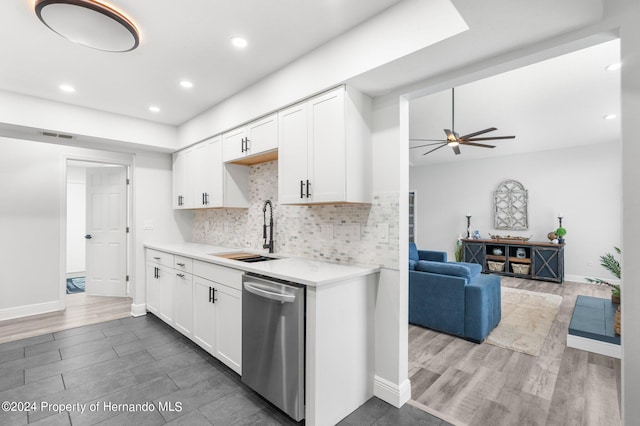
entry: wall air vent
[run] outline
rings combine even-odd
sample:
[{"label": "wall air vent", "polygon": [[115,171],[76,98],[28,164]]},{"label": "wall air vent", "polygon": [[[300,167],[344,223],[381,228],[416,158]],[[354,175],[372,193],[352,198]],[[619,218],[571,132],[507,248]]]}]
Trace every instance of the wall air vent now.
[{"label": "wall air vent", "polygon": [[73,139],[74,137],[73,135],[63,134],[47,131],[41,131],[40,133],[44,136],[51,137],[55,137],[65,139]]}]

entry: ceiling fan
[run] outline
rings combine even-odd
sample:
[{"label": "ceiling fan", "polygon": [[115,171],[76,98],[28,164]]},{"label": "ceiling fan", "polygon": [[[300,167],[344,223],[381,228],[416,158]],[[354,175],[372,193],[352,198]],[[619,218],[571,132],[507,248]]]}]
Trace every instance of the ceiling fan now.
[{"label": "ceiling fan", "polygon": [[420,148],[430,146],[439,145],[421,155],[426,155],[439,149],[446,146],[450,146],[456,155],[461,154],[460,145],[464,145],[488,148],[493,148],[496,146],[475,142],[478,141],[483,141],[507,139],[514,139],[515,136],[477,137],[477,136],[497,130],[497,128],[492,127],[465,135],[461,136],[455,132],[455,95],[454,88],[452,88],[452,124],[451,129],[443,129],[446,135],[446,139],[410,139],[410,141],[435,142],[411,147],[410,149]]}]

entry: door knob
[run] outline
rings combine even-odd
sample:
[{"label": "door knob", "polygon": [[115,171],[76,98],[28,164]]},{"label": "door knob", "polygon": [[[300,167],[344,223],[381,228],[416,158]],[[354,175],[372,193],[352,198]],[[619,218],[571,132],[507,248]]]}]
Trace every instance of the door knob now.
[{"label": "door knob", "polygon": [[86,239],[92,239],[92,236],[89,234],[88,234],[83,237]]}]

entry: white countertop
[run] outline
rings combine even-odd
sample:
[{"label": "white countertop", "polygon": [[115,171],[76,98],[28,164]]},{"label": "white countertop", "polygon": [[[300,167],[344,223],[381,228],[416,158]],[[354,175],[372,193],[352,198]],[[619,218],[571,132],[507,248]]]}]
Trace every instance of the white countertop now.
[{"label": "white countertop", "polygon": [[[243,249],[214,246],[195,243],[146,243],[145,247],[173,254],[187,257],[232,268],[264,275],[310,286],[320,286],[379,272],[379,267],[365,266],[347,265],[320,261],[296,257],[285,256]],[[251,263],[214,256],[216,254],[242,252],[254,253],[279,258],[275,260]]]}]

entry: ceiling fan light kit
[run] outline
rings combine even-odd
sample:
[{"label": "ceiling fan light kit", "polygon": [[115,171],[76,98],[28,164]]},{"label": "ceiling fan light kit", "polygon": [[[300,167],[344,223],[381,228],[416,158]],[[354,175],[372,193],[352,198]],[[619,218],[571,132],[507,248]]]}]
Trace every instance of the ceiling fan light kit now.
[{"label": "ceiling fan light kit", "polygon": [[444,129],[447,138],[443,140],[431,139],[422,139],[418,138],[410,139],[410,141],[426,141],[434,143],[424,144],[412,147],[410,149],[422,148],[423,147],[438,145],[438,146],[422,154],[422,155],[426,155],[439,149],[445,146],[450,146],[456,155],[461,154],[460,145],[472,146],[486,148],[495,148],[495,145],[491,145],[479,143],[477,141],[499,140],[506,139],[512,139],[516,138],[513,136],[476,137],[496,130],[498,128],[492,127],[465,135],[461,136],[455,132],[455,89],[452,87],[452,124],[451,129]]},{"label": "ceiling fan light kit", "polygon": [[139,32],[134,23],[123,13],[106,3],[95,0],[35,0],[34,7],[36,15],[50,29],[61,36],[75,43],[103,51],[116,52],[127,52],[135,49],[140,44],[140,37]]}]

